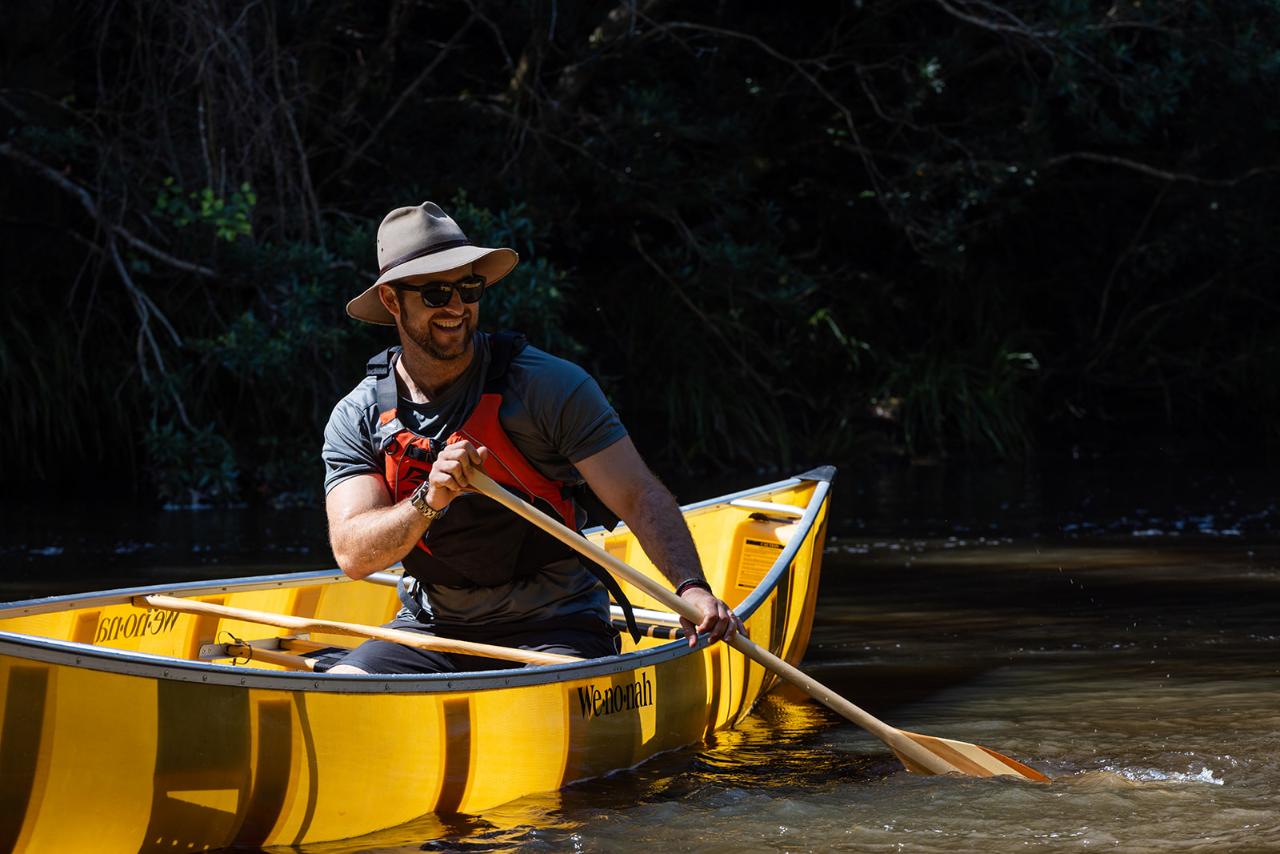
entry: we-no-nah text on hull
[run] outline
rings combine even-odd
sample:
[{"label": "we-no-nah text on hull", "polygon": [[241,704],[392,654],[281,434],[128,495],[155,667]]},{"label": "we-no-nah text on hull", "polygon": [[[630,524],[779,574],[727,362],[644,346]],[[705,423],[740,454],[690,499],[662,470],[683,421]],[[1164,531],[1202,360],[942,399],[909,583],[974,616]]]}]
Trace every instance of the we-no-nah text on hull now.
[{"label": "we-no-nah text on hull", "polygon": [[636,709],[653,704],[653,685],[646,673],[642,673],[637,681],[627,684],[614,686],[602,691],[593,685],[577,688],[582,718],[588,719]]}]

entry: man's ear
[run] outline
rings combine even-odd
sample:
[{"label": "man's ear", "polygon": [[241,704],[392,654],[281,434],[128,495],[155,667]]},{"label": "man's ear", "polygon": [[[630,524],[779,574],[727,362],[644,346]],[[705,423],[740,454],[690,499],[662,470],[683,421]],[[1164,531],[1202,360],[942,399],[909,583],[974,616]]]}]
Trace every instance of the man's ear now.
[{"label": "man's ear", "polygon": [[398,292],[392,287],[388,285],[380,285],[378,289],[378,296],[383,305],[392,316],[399,321],[401,307],[398,297]]}]

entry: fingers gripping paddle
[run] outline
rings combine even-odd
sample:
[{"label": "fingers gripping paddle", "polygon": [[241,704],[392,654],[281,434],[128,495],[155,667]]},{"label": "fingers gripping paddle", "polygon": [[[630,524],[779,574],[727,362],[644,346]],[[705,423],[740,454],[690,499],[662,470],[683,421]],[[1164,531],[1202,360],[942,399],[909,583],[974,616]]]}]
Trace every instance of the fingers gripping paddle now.
[{"label": "fingers gripping paddle", "polygon": [[[1039,782],[1048,782],[1049,778],[1032,768],[984,747],[959,741],[938,738],[897,729],[884,723],[742,635],[737,633],[726,643],[886,743],[910,772],[921,774],[957,773],[972,776],[1013,776]],[[697,624],[703,619],[700,611],[654,580],[628,565],[501,487],[478,468],[468,473],[471,487],[501,504],[629,583],[643,590],[676,613]]]}]

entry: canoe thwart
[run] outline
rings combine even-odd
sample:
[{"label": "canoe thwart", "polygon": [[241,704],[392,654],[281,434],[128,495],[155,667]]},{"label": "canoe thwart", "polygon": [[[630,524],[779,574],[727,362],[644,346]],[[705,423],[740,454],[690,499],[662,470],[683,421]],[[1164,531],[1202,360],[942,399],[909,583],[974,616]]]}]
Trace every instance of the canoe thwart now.
[{"label": "canoe thwart", "polygon": [[215,645],[221,647],[221,654],[211,656],[215,658],[230,658],[233,665],[244,664],[254,661],[277,665],[293,670],[314,672],[317,664],[316,660],[271,649],[252,646],[246,643]]},{"label": "canoe thwart", "polygon": [[799,518],[803,516],[805,508],[773,502],[769,502],[746,499],[736,499],[729,502],[730,506],[759,511],[790,517]]},{"label": "canoe thwart", "polygon": [[314,671],[317,661],[299,654],[312,653],[324,650],[337,651],[354,648],[350,646],[312,641],[304,633],[300,636],[290,636],[259,638],[246,640],[229,636],[226,642],[213,642],[200,644],[197,659],[208,661],[231,659],[233,664],[244,664],[254,660],[277,664],[292,669]]}]

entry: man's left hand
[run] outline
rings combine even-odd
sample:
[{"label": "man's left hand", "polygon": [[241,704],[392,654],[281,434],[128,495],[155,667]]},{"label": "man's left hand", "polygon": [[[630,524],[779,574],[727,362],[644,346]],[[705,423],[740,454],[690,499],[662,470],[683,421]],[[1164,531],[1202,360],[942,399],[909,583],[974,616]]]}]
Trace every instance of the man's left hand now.
[{"label": "man's left hand", "polygon": [[681,594],[681,598],[697,607],[703,613],[703,618],[696,626],[690,621],[682,617],[681,624],[691,648],[697,644],[697,635],[702,632],[709,632],[709,640],[713,643],[723,639],[727,641],[740,631],[745,637],[749,634],[742,622],[727,604],[708,591],[698,587],[690,587]]}]

